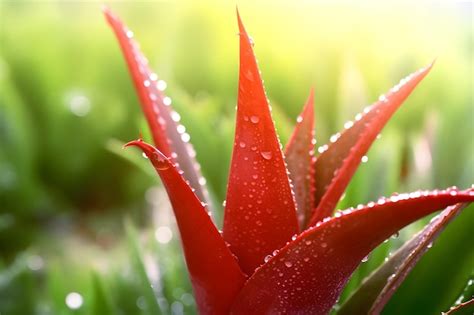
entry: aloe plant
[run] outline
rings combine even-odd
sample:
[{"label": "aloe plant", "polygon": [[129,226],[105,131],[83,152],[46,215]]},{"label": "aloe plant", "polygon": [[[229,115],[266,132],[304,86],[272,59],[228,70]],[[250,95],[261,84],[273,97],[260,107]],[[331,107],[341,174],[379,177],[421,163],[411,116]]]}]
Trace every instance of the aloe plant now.
[{"label": "aloe plant", "polygon": [[209,213],[209,203],[204,180],[200,174],[194,151],[189,143],[189,137],[179,123],[179,115],[170,107],[171,101],[163,92],[165,85],[148,67],[148,63],[133,39],[133,34],[107,7],[104,12],[119,41],[153,137],[155,147],[139,139],[125,144],[140,148],[149,159],[165,186],[175,214],[198,309],[201,314],[325,314],[330,312],[354,270],[374,248],[406,225],[438,210],[447,209],[395,255],[367,280],[368,284],[350,298],[341,310],[351,314],[378,313],[443,227],[467,204],[474,200],[474,189],[460,190],[454,187],[443,190],[419,191],[407,194],[397,194],[342,211],[335,211],[338,202],[361,161],[389,119],[431,69],[432,64],[409,75],[352,121],[345,124],[345,130],[331,137],[331,142],[319,148],[314,158],[314,126],[313,91],[309,96],[289,142],[283,151],[275,130],[269,105],[253,51],[253,45],[238,14],[240,46],[240,65],[235,137],[227,193],[223,231],[218,230]]}]

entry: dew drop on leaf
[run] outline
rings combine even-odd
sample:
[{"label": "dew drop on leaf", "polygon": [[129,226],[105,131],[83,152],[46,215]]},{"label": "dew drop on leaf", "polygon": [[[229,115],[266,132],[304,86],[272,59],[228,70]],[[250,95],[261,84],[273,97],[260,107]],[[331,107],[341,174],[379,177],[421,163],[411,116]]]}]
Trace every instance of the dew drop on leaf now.
[{"label": "dew drop on leaf", "polygon": [[264,159],[269,160],[272,158],[272,153],[269,151],[263,151],[262,150],[261,155]]},{"label": "dew drop on leaf", "polygon": [[250,119],[251,122],[255,124],[257,124],[259,121],[260,120],[258,116],[251,116]]},{"label": "dew drop on leaf", "polygon": [[171,98],[167,97],[164,97],[163,100],[163,104],[167,106],[171,105],[172,101]]},{"label": "dew drop on leaf", "polygon": [[156,86],[158,90],[163,91],[166,89],[167,85],[167,83],[165,81],[161,80],[158,81]]}]

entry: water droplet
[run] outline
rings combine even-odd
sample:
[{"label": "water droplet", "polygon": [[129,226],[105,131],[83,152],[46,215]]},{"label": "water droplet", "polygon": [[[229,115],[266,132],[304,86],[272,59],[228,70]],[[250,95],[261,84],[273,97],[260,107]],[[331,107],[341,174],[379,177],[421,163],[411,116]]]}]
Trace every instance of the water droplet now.
[{"label": "water droplet", "polygon": [[89,98],[84,95],[78,94],[72,94],[67,97],[67,104],[69,108],[70,111],[75,115],[79,117],[83,117],[85,116],[90,112],[91,108],[91,103],[89,99]]},{"label": "water droplet", "polygon": [[167,106],[171,105],[172,101],[171,98],[167,97],[164,97],[163,100],[163,104]]},{"label": "water droplet", "polygon": [[152,83],[148,80],[145,80],[143,83],[145,87],[149,87],[151,84]]},{"label": "water droplet", "polygon": [[159,170],[166,170],[170,168],[170,164],[168,162],[164,161],[158,161],[155,165],[156,169]]},{"label": "water droplet", "polygon": [[300,115],[299,115],[296,120],[298,122],[296,123],[301,123],[303,121],[303,117]]},{"label": "water droplet", "polygon": [[268,151],[263,151],[262,150],[261,155],[264,159],[269,160],[272,158],[272,152]]},{"label": "water droplet", "polygon": [[161,80],[160,79],[157,83],[157,89],[161,91],[164,91],[167,87],[167,83],[165,81]]},{"label": "water droplet", "polygon": [[29,257],[28,256],[27,263],[28,266],[31,270],[36,271],[41,270],[44,266],[44,261],[42,257],[37,255],[33,255]]},{"label": "water droplet", "polygon": [[320,244],[322,248],[326,248],[327,247],[327,243],[323,242]]},{"label": "water droplet", "polygon": [[183,133],[181,136],[182,141],[186,143],[190,141],[190,135],[187,133]]},{"label": "water droplet", "polygon": [[180,121],[181,117],[177,112],[173,111],[171,113],[171,117],[173,121],[178,122]]},{"label": "water droplet", "polygon": [[369,258],[368,254],[367,256],[366,256],[360,261],[363,263],[367,262]]},{"label": "water droplet", "polygon": [[330,142],[332,143],[336,142],[339,138],[340,137],[340,133],[339,133],[332,135],[330,138]]},{"label": "water droplet", "polygon": [[319,147],[318,148],[318,152],[321,153],[325,152],[328,148],[328,145],[324,145]]},{"label": "water droplet", "polygon": [[363,156],[361,159],[361,162],[364,163],[368,162],[368,157],[367,156]]},{"label": "water droplet", "polygon": [[251,38],[253,37],[248,36],[249,40],[250,43],[252,47],[255,46],[255,43],[253,39]]},{"label": "water droplet", "polygon": [[310,258],[309,257],[305,257],[303,260],[306,262],[308,262]]},{"label": "water droplet", "polygon": [[241,141],[239,144],[239,145],[241,148],[245,148],[246,146],[245,142]]},{"label": "water droplet", "polygon": [[126,32],[126,36],[129,38],[133,38],[134,36],[134,35],[133,31],[129,30]]},{"label": "water droplet", "polygon": [[83,302],[83,298],[82,295],[76,292],[71,292],[66,296],[65,301],[66,305],[71,309],[76,310],[74,309],[78,309],[82,306]]},{"label": "water droplet", "polygon": [[293,264],[291,263],[293,262],[288,261],[284,261],[286,262],[284,263],[286,267],[290,268],[290,266],[291,268]]},{"label": "water droplet", "polygon": [[265,255],[264,262],[266,263],[274,256],[271,255],[267,255],[266,257]]},{"label": "water droplet", "polygon": [[183,134],[186,130],[185,126],[184,126],[180,124],[180,125],[177,126],[177,129],[178,133],[182,134],[182,132]]},{"label": "water droplet", "polygon": [[251,122],[255,124],[257,124],[259,121],[259,117],[257,116],[251,116],[250,119]]},{"label": "water droplet", "polygon": [[306,240],[305,243],[307,245],[311,245],[312,241],[310,240]]},{"label": "water droplet", "polygon": [[172,232],[170,228],[166,226],[161,226],[157,228],[155,232],[155,238],[158,242],[162,244],[166,244],[170,242],[172,238]]},{"label": "water droplet", "polygon": [[246,78],[250,81],[254,81],[254,77],[252,72],[249,70],[244,73],[245,78]]}]

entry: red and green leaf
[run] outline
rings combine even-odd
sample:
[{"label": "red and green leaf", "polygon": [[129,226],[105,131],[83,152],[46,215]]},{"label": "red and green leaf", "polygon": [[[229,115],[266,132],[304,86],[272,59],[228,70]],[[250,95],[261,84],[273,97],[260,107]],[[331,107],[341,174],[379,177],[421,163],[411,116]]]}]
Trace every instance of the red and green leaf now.
[{"label": "red and green leaf", "polygon": [[241,268],[248,274],[252,274],[255,269],[264,262],[264,257],[274,250],[282,247],[299,230],[296,215],[295,205],[283,156],[274,126],[266,96],[253,51],[251,42],[239,17],[240,43],[240,60],[239,83],[235,138],[231,163],[225,210],[224,227],[224,238],[230,245],[231,250],[238,258]]},{"label": "red and green leaf", "polygon": [[186,261],[194,291],[197,304],[201,314],[228,314],[230,306],[246,279],[235,259],[209,216],[206,208],[180,174],[179,170],[159,151],[152,146],[140,140],[130,142],[125,146],[137,146],[144,152],[161,178],[169,196],[179,228]]},{"label": "red and green leaf", "polygon": [[446,312],[442,313],[442,315],[469,315],[474,314],[474,298],[472,298],[472,299],[454,306],[451,308]]},{"label": "red and green leaf", "polygon": [[313,225],[324,218],[331,215],[343,193],[364,156],[377,136],[394,113],[411,93],[417,85],[427,74],[433,64],[408,76],[386,94],[381,96],[378,101],[366,109],[363,114],[357,115],[354,122],[346,122],[346,129],[341,133],[331,137],[331,143],[322,147],[320,154],[315,161],[315,177],[317,175],[315,197],[315,209],[309,224]]},{"label": "red and green leaf", "polygon": [[419,233],[406,243],[398,250],[382,265],[368,277],[365,279],[361,285],[342,306],[339,310],[337,314],[358,315],[356,314],[380,313],[390,298],[419,260],[430,247],[432,243],[442,231],[462,210],[467,204],[457,204],[446,209],[436,217]]},{"label": "red and green leaf", "polygon": [[190,184],[196,191],[197,196],[204,202],[208,202],[208,194],[201,176],[198,165],[194,157],[196,152],[189,143],[188,135],[183,133],[184,128],[180,127],[179,121],[181,116],[171,109],[171,99],[165,96],[163,92],[165,83],[161,80],[158,80],[158,76],[150,70],[147,60],[140,50],[139,46],[133,39],[133,34],[123,23],[118,17],[105,7],[103,11],[108,22],[112,28],[117,38],[124,56],[143,110],[152,134],[153,140],[156,146],[164,155],[173,160],[184,173],[183,176],[188,180]]},{"label": "red and green leaf", "polygon": [[312,213],[314,202],[314,165],[313,161],[314,149],[314,93],[312,89],[303,110],[297,120],[297,124],[289,141],[285,149],[285,159],[289,173],[289,176],[292,182],[297,208],[298,219],[301,229],[306,226]]},{"label": "red and green leaf", "polygon": [[234,314],[286,313],[290,312],[305,314],[323,314],[329,312],[349,278],[362,259],[366,256],[379,244],[403,227],[424,216],[451,205],[462,202],[472,202],[474,198],[473,190],[464,191],[449,190],[397,195],[368,205],[357,210],[349,210],[336,217],[326,219],[304,232],[282,249],[264,265],[258,269],[247,282],[239,294],[232,308]]}]

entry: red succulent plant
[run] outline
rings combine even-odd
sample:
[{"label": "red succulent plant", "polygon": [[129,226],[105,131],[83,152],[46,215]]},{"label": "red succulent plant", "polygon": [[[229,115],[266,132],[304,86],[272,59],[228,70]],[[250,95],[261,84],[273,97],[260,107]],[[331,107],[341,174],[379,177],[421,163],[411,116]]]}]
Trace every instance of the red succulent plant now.
[{"label": "red succulent plant", "polygon": [[318,156],[313,157],[314,135],[313,92],[309,97],[289,142],[283,152],[274,127],[270,109],[253,51],[252,44],[239,16],[240,60],[239,83],[235,137],[226,199],[223,232],[219,232],[208,213],[208,197],[188,139],[182,135],[169,101],[163,92],[163,84],[149,68],[148,63],[133,39],[133,34],[109,9],[103,10],[118,39],[132,77],[156,147],[139,140],[130,142],[125,146],[137,146],[144,152],[157,171],[168,193],[176,218],[198,309],[201,314],[325,314],[330,311],[351,275],[360,263],[374,248],[406,225],[422,217],[447,207],[441,216],[428,225],[421,233],[408,243],[368,280],[372,291],[342,308],[348,314],[379,312],[436,235],[465,204],[474,201],[474,190],[449,189],[398,194],[352,209],[334,212],[335,208],[350,180],[370,146],[392,115],[431,69],[432,64],[408,76],[351,122],[346,123],[344,131],[332,137],[330,143],[320,148]]}]

